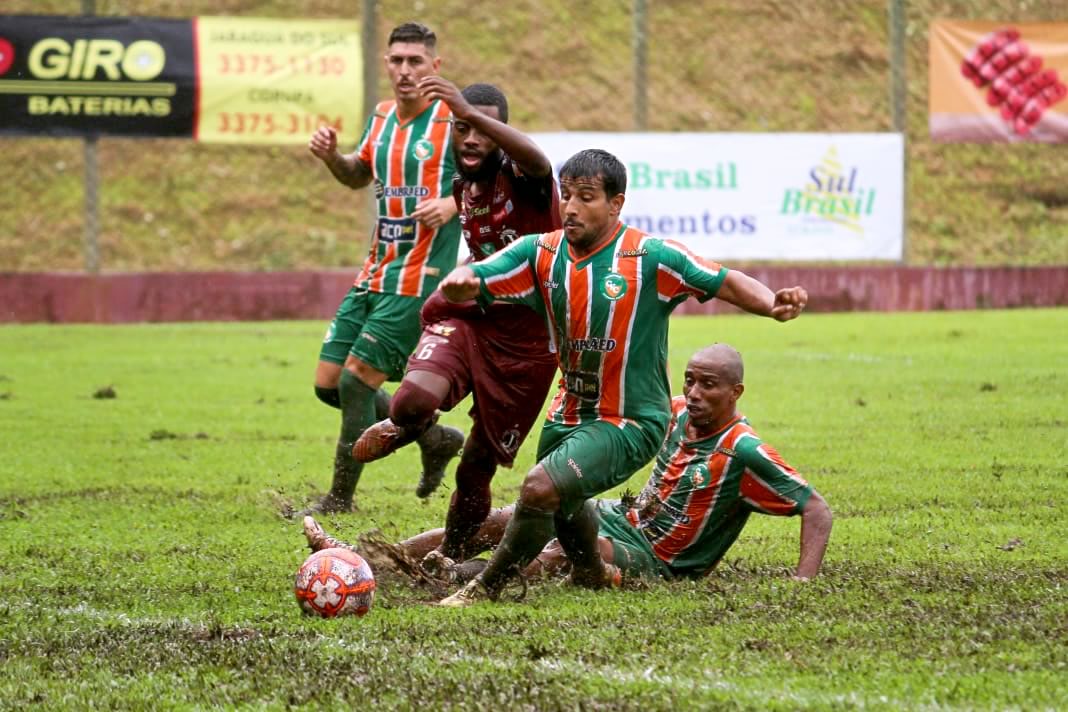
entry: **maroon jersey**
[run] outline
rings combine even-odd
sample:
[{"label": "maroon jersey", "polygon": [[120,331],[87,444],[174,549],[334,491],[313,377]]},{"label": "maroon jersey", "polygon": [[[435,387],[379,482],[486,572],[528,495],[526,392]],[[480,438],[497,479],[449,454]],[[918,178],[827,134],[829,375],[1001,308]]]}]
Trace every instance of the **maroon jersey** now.
[{"label": "maroon jersey", "polygon": [[[502,154],[502,159],[494,176],[486,189],[477,195],[471,195],[472,184],[458,172],[453,179],[453,195],[458,208],[462,232],[473,261],[479,261],[503,248],[520,236],[549,232],[560,228],[559,197],[555,180],[551,173],[543,178],[528,177],[509,156]],[[547,360],[555,362],[555,355],[550,353],[547,329],[544,318],[528,307],[494,302],[488,307],[479,327],[483,337],[493,339],[499,346],[518,355],[531,356],[544,353]]]},{"label": "maroon jersey", "polygon": [[458,172],[453,179],[453,195],[459,211],[462,235],[466,242],[473,261],[478,261],[498,251],[521,235],[540,234],[560,228],[559,201],[555,181],[551,174],[543,178],[532,178],[525,175],[509,156],[504,155],[489,190],[485,190],[478,195],[472,195],[470,183]]}]

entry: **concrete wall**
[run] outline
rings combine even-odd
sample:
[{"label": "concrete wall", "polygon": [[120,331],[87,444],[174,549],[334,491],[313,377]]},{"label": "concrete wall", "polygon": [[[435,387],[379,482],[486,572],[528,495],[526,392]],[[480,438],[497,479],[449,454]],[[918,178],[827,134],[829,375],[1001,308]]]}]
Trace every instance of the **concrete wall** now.
[{"label": "concrete wall", "polygon": [[[0,273],[0,322],[111,323],[213,320],[328,319],[353,281],[355,269],[307,272],[229,273],[225,272],[108,274],[94,277],[78,273]],[[1068,306],[1068,266],[1054,267],[937,268],[882,266],[878,267],[750,267],[743,270],[774,288],[802,284],[810,293],[809,311],[911,311]],[[711,313],[733,309],[714,300],[704,306],[691,299],[675,312],[683,314]]]}]

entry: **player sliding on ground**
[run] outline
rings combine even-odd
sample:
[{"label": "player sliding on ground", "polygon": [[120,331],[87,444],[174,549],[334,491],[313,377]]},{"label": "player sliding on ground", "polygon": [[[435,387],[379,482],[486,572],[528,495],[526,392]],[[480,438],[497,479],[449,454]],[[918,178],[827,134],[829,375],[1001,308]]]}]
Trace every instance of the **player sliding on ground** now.
[{"label": "player sliding on ground", "polygon": [[[668,435],[660,449],[650,478],[634,502],[600,500],[588,503],[596,528],[593,543],[599,555],[593,572],[576,570],[571,574],[579,584],[612,585],[629,578],[699,577],[714,568],[737,538],[753,512],[784,516],[801,515],[800,556],[794,577],[806,580],[818,574],[832,527],[832,514],[826,502],[770,445],[762,441],[736,406],[744,390],[742,360],[736,349],[718,343],[695,353],[687,365],[682,396],[674,398]],[[563,572],[569,568],[562,549],[556,541],[550,543],[524,571],[526,575]],[[500,541],[514,508],[510,507],[492,513],[475,539],[486,549]],[[401,543],[406,554],[416,560],[439,543],[445,531],[437,528]],[[312,550],[346,545],[327,535],[311,516],[304,519],[305,533]],[[451,568],[452,580],[458,580],[476,569],[474,561]]]}]

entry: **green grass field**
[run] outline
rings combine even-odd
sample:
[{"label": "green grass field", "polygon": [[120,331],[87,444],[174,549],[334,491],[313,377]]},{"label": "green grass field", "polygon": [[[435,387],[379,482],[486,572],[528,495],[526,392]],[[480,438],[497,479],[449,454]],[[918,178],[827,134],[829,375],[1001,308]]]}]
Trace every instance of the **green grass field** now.
[{"label": "green grass field", "polygon": [[[612,592],[588,592],[549,582],[534,585],[525,601],[454,611],[428,607],[432,595],[397,576],[381,575],[375,607],[365,619],[319,620],[302,617],[291,593],[292,575],[307,553],[298,524],[279,515],[286,506],[301,506],[327,486],[338,416],[313,398],[310,382],[324,324],[311,322],[116,326],[11,326],[0,328],[0,708],[48,708],[331,707],[531,709],[850,708],[1056,709],[1068,707],[1068,527],[1063,513],[1068,502],[1068,340],[1068,310],[963,313],[810,315],[788,325],[742,316],[676,318],[671,337],[672,385],[678,390],[684,361],[696,348],[714,340],[734,344],[746,357],[748,389],[741,405],[757,429],[826,496],[836,515],[823,576],[805,585],[788,579],[797,556],[799,520],[755,517],[718,571],[707,579]],[[445,487],[425,503],[413,497],[418,455],[412,450],[368,467],[359,491],[359,512],[325,520],[343,538],[378,527],[392,539],[441,524],[449,492]],[[534,449],[528,441],[514,470],[500,473],[494,485],[498,503],[512,502]],[[465,407],[445,419],[466,428]],[[628,485],[636,490],[648,472],[641,472]],[[115,398],[93,397],[110,385]]]}]

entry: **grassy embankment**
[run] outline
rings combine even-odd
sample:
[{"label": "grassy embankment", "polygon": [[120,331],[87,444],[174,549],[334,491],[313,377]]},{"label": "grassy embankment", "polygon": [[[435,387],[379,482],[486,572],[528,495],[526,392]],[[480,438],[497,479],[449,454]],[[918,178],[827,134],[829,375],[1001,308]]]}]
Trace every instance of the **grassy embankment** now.
[{"label": "grassy embankment", "polygon": [[[368,222],[367,201],[337,185],[303,147],[258,148],[198,145],[184,140],[101,140],[102,265],[108,270],[285,269],[351,266],[361,261]],[[650,3],[649,35],[650,129],[660,131],[881,131],[890,129],[887,21],[884,1],[799,3],[776,0],[719,3],[715,6],[678,1]],[[1068,146],[933,144],[927,137],[927,26],[935,16],[1041,22],[1063,19],[1061,2],[960,1],[908,3],[908,263],[917,265],[1068,264]],[[629,2],[614,0],[587,12],[557,1],[471,4],[451,0],[422,4],[413,14],[438,29],[446,74],[460,83],[485,79],[499,83],[512,97],[514,124],[526,130],[629,130],[632,113]],[[82,269],[82,147],[72,139],[7,139],[0,154],[0,171],[13,181],[0,195],[0,270]],[[145,0],[132,9],[97,2],[98,14],[293,16],[291,4],[271,0],[255,3],[232,0],[179,3]],[[5,12],[78,13],[81,5],[71,0],[13,0]],[[359,5],[339,0],[306,3],[300,12],[309,17],[353,16]],[[380,4],[379,37],[413,13],[409,3],[385,0]]]}]

